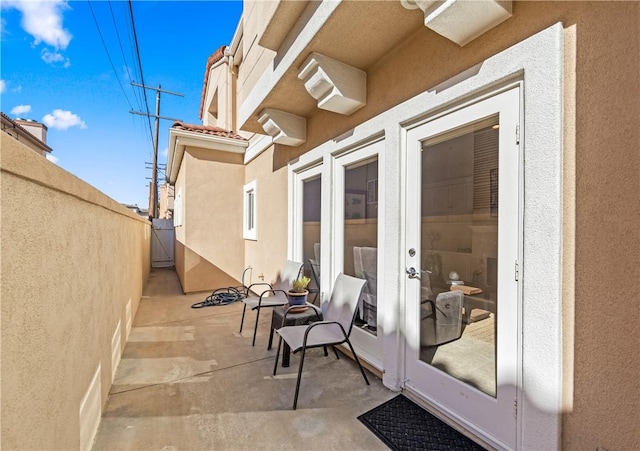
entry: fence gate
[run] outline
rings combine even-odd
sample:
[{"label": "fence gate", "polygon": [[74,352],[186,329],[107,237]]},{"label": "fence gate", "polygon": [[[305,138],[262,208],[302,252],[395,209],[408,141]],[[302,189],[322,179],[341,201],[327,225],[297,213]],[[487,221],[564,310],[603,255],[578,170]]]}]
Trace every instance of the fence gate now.
[{"label": "fence gate", "polygon": [[174,242],[175,236],[173,223],[173,219],[160,219],[154,218],[152,222],[151,249],[151,253],[152,267],[169,267],[174,266]]}]

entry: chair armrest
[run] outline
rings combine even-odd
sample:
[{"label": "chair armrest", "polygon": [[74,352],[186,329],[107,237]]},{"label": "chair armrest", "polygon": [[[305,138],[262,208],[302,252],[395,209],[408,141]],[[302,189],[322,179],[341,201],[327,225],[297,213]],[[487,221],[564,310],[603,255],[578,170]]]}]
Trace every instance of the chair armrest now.
[{"label": "chair armrest", "polygon": [[272,285],[266,282],[259,282],[251,284],[247,288],[246,286],[246,290],[247,294],[251,291],[252,287],[257,286],[267,286],[270,288],[268,289],[273,289]]},{"label": "chair armrest", "polygon": [[[308,302],[306,302],[305,306],[308,307],[312,308],[316,314],[316,317],[320,320],[322,317],[322,313],[321,309],[314,305]],[[286,308],[283,316],[283,325],[286,320],[287,316],[291,310],[301,307],[300,305],[293,305],[295,306],[290,306]]]},{"label": "chair armrest", "polygon": [[[429,315],[429,317],[433,317],[435,318],[436,311],[436,307],[435,302],[429,299],[426,299],[421,301],[421,305],[424,304],[429,304],[430,306],[431,311]],[[421,314],[422,316],[422,312],[421,310]]]},{"label": "chair armrest", "polygon": [[279,292],[283,293],[286,298],[287,295],[285,290],[277,289],[270,289],[262,292],[259,296],[258,301],[258,305],[253,309],[262,307],[261,306],[262,300],[264,296],[268,293],[272,293],[274,294],[278,292]]},{"label": "chair armrest", "polygon": [[[343,334],[345,341],[348,337],[348,336],[342,325],[336,321],[328,321],[325,320],[316,322],[310,324],[305,331],[303,339],[303,347],[306,347],[307,339],[308,339],[308,335],[312,329],[319,326],[326,325],[337,324]],[[326,343],[326,345],[338,344],[340,343]]]}]

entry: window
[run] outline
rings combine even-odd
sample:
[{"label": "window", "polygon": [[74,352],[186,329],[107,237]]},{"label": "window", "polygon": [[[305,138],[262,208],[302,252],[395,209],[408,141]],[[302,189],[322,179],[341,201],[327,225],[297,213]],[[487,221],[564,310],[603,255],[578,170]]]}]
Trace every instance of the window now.
[{"label": "window", "polygon": [[244,198],[243,221],[243,235],[244,239],[253,240],[257,240],[257,198],[256,181],[254,180],[244,186]]},{"label": "window", "polygon": [[179,188],[175,196],[174,201],[174,209],[173,213],[174,227],[178,227],[183,225],[183,205],[182,190],[183,189]]}]

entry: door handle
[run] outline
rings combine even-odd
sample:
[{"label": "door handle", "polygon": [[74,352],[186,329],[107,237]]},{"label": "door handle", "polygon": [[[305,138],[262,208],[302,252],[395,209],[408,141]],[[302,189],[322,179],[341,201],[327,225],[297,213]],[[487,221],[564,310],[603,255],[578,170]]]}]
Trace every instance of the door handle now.
[{"label": "door handle", "polygon": [[418,271],[413,267],[409,267],[411,268],[406,269],[406,273],[407,273],[409,278],[412,279],[420,279],[420,275]]}]

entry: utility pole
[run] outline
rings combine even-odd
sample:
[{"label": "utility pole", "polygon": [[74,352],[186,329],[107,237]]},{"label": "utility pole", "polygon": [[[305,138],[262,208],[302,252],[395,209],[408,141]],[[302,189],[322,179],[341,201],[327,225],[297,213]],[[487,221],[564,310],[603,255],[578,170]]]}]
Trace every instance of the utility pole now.
[{"label": "utility pole", "polygon": [[149,214],[150,218],[158,218],[158,184],[157,180],[158,166],[158,146],[159,124],[159,119],[163,119],[175,121],[181,121],[178,119],[160,116],[160,96],[162,92],[169,94],[183,97],[185,95],[166,90],[162,90],[160,83],[157,88],[150,87],[135,83],[131,83],[132,86],[135,86],[156,91],[156,106],[155,115],[142,112],[130,111],[131,114],[137,114],[155,118],[154,152],[153,159],[152,175],[150,188],[149,207]]}]

